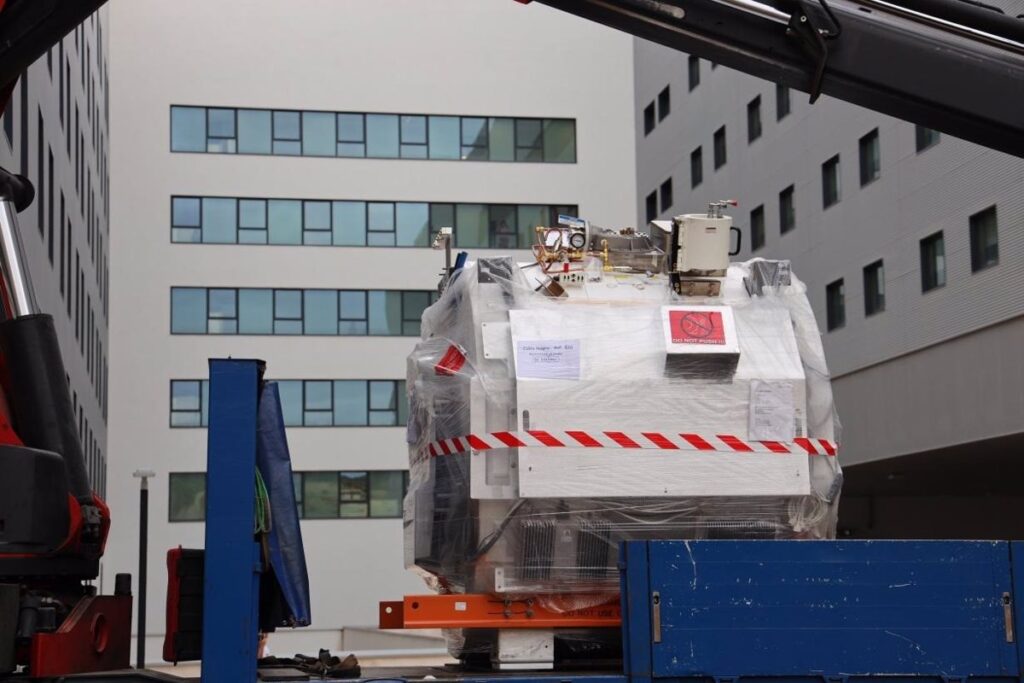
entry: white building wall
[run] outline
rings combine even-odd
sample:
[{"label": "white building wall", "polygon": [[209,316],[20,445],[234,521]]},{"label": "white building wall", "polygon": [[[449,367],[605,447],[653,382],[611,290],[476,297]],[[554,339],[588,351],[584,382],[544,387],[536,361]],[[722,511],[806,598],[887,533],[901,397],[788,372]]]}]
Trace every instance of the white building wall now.
[{"label": "white building wall", "polygon": [[[109,572],[135,570],[137,486],[130,473],[141,466],[157,471],[151,492],[149,634],[163,636],[164,552],[172,546],[202,547],[202,523],[168,523],[168,473],[204,470],[206,429],[169,429],[169,380],[203,378],[208,357],[259,357],[268,361],[268,376],[293,379],[404,379],[405,358],[416,340],[406,337],[317,337],[172,336],[169,331],[171,286],[433,289],[444,257],[427,249],[170,244],[170,195],[553,204],[577,204],[582,214],[609,225],[630,223],[635,212],[635,177],[632,46],[631,38],[540,6],[470,0],[443,3],[312,0],[285,3],[241,1],[163,3],[152,0],[112,3],[112,172],[115,288],[112,299],[110,500],[116,519],[106,563]],[[171,104],[314,110],[575,118],[577,158],[576,164],[511,163],[284,157],[169,152],[169,116]],[[378,601],[426,589],[402,564],[401,520],[306,520],[302,522],[313,598],[313,627],[305,639],[288,638],[289,647],[337,646],[340,628],[376,624]],[[288,435],[296,470],[405,469],[407,458],[403,428],[293,428]],[[148,658],[158,657],[155,637]]]}]

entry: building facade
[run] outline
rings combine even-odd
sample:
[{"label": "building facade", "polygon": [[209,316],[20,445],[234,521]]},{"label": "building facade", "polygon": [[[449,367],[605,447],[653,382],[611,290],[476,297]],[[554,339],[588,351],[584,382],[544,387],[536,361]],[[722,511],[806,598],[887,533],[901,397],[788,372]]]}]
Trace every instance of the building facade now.
[{"label": "building facade", "polygon": [[109,140],[107,11],[102,8],[61,40],[21,75],[3,114],[0,138],[0,167],[28,178],[36,189],[33,204],[17,216],[29,272],[41,310],[53,316],[66,370],[90,482],[95,492],[105,496],[107,476],[109,261],[110,250],[108,161]]},{"label": "building facade", "polygon": [[[110,500],[116,523],[106,564],[109,573],[135,569],[137,485],[130,475],[137,467],[152,469],[150,528],[150,605],[163,604],[163,553],[173,546],[201,547],[207,411],[207,358],[256,357],[267,360],[269,378],[280,380],[314,603],[312,628],[274,636],[273,651],[437,647],[411,638],[389,640],[374,631],[378,601],[425,589],[424,582],[403,567],[401,499],[406,479],[404,360],[418,338],[420,313],[433,299],[443,256],[429,247],[438,227],[453,226],[456,247],[477,256],[516,252],[525,258],[533,227],[567,211],[595,217],[608,224],[627,224],[633,217],[635,178],[631,38],[543,7],[461,0],[440,7],[419,2],[207,2],[166,3],[141,0],[113,4],[112,166],[114,279],[130,285],[115,289],[112,304]],[[156,609],[148,621],[149,658],[155,661],[164,623]]]},{"label": "building facade", "polygon": [[703,211],[709,201],[737,197],[740,206],[730,212],[745,234],[738,258],[790,258],[795,272],[805,283],[821,329],[842,425],[842,459],[848,475],[839,527],[850,535],[942,537],[1021,537],[1022,498],[1002,473],[1020,471],[1015,455],[1024,438],[1024,366],[1019,361],[1024,329],[1024,161],[829,98],[810,106],[806,95],[639,40],[635,44],[639,221]]}]

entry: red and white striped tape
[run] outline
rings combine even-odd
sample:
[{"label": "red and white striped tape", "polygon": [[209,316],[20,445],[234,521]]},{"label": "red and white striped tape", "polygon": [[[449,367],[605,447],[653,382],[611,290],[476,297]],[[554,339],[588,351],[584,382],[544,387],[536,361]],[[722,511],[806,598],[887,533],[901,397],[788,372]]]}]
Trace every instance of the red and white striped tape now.
[{"label": "red and white striped tape", "polygon": [[472,451],[476,452],[509,447],[553,448],[637,449],[746,453],[794,454],[836,456],[837,444],[823,439],[795,438],[792,442],[747,440],[731,435],[706,435],[687,433],[642,432],[629,434],[616,431],[590,431],[574,430],[556,431],[528,430],[513,432],[503,431],[480,435],[474,434],[435,441],[428,444],[420,451],[421,457],[437,457]]}]

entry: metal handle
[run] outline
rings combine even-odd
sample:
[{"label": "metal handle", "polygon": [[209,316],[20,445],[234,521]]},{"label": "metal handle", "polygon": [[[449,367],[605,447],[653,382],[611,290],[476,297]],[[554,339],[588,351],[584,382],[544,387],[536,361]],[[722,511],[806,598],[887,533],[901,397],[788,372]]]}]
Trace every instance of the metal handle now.
[{"label": "metal handle", "polygon": [[661,629],[661,606],[660,594],[657,590],[652,593],[652,639],[653,643],[660,643],[662,638]]},{"label": "metal handle", "polygon": [[730,232],[735,231],[737,236],[736,246],[735,250],[729,252],[729,256],[733,256],[737,255],[740,251],[742,246],[742,230],[735,226],[730,226]]},{"label": "metal handle", "polygon": [[1014,632],[1012,606],[1012,600],[1009,592],[1004,592],[1002,595],[1002,602],[1004,613],[1005,638],[1007,643],[1014,643]]}]

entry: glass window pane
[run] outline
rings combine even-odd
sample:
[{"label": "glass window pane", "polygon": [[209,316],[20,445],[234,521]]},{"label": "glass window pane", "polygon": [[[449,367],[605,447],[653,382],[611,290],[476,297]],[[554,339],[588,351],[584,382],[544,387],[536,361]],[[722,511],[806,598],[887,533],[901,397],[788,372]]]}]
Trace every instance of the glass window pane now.
[{"label": "glass window pane", "polygon": [[376,290],[368,292],[369,326],[369,335],[400,335],[402,328],[401,291],[390,291]]},{"label": "glass window pane", "polygon": [[201,399],[202,411],[202,415],[201,417],[203,426],[207,426],[209,421],[209,381],[203,380],[201,383],[202,401]]},{"label": "glass window pane", "polygon": [[238,110],[238,153],[257,154],[271,154],[271,115],[269,111],[263,110]]},{"label": "glass window pane", "polygon": [[239,227],[244,228],[257,228],[261,229],[266,228],[267,223],[266,216],[266,200],[241,199],[239,202]]},{"label": "glass window pane", "polygon": [[305,401],[304,405],[306,410],[332,410],[332,382],[328,380],[309,380],[305,382]]},{"label": "glass window pane", "polygon": [[305,310],[305,324],[304,333],[308,335],[338,335],[338,309],[337,292],[333,290],[308,290],[304,292]]},{"label": "glass window pane", "polygon": [[370,410],[395,410],[397,407],[397,398],[395,382],[388,380],[386,381],[370,381],[369,386]]},{"label": "glass window pane", "polygon": [[200,413],[197,409],[196,411],[171,412],[170,419],[170,427],[198,427],[202,426],[200,419]]},{"label": "glass window pane", "polygon": [[337,155],[341,157],[352,157],[361,158],[366,156],[366,146],[362,143],[339,143],[337,147]]},{"label": "glass window pane", "polygon": [[335,123],[336,117],[333,113],[315,112],[302,112],[302,154],[310,156],[336,156],[336,140]]},{"label": "glass window pane", "polygon": [[273,332],[273,320],[272,289],[240,289],[239,294],[239,314],[238,329],[240,334],[269,334]]},{"label": "glass window pane", "polygon": [[516,135],[516,161],[543,161],[543,152],[541,147],[542,127],[542,121],[533,119],[516,119],[515,123]]},{"label": "glass window pane", "polygon": [[197,243],[201,242],[201,230],[198,228],[172,228],[172,242],[179,243]]},{"label": "glass window pane", "polygon": [[336,518],[338,514],[338,477],[336,472],[306,472],[303,476],[303,491],[304,517],[308,519],[325,518]]},{"label": "glass window pane", "polygon": [[205,511],[205,473],[171,473],[169,477],[169,518],[171,522],[200,521],[204,519]]},{"label": "glass window pane", "polygon": [[366,208],[364,202],[332,202],[333,220],[333,245],[348,245],[361,246],[366,244]]},{"label": "glass window pane", "polygon": [[540,205],[520,205],[517,210],[518,224],[518,228],[520,243],[524,248],[537,243],[536,226],[545,226],[547,222],[547,218],[545,208]]},{"label": "glass window pane", "polygon": [[240,229],[238,236],[238,244],[267,244],[267,231],[264,229]]},{"label": "glass window pane", "polygon": [[460,155],[460,134],[458,117],[432,116],[429,119],[429,155],[431,159],[458,159]]},{"label": "glass window pane", "polygon": [[400,246],[419,246],[424,247],[429,245],[428,225],[429,221],[429,205],[425,203],[413,203],[403,202],[396,204],[396,225],[397,229],[396,244]]},{"label": "glass window pane", "polygon": [[439,231],[443,227],[454,227],[455,223],[455,206],[452,204],[431,204],[430,209],[430,229],[431,237]]},{"label": "glass window pane", "polygon": [[174,197],[172,200],[172,225],[176,227],[198,227],[201,225],[200,220],[200,199],[189,197]]},{"label": "glass window pane", "polygon": [[202,288],[172,288],[171,296],[172,318],[171,333],[196,334],[205,334],[207,330],[206,291]]},{"label": "glass window pane", "polygon": [[177,152],[206,152],[206,113],[204,108],[172,106],[171,111],[171,150]]},{"label": "glass window pane", "polygon": [[286,426],[302,426],[303,398],[303,382],[300,380],[283,380],[278,382],[278,385],[284,422]]},{"label": "glass window pane", "polygon": [[406,392],[406,381],[398,381],[398,425],[405,425],[408,420],[408,398]]},{"label": "glass window pane", "polygon": [[392,158],[398,157],[399,140],[398,135],[398,115],[366,114],[367,157]]},{"label": "glass window pane", "polygon": [[490,147],[490,160],[495,161],[514,161],[514,118],[491,118],[490,123],[489,137]]},{"label": "glass window pane", "polygon": [[207,110],[208,120],[208,137],[227,138],[231,138],[235,137],[235,110],[231,109],[214,109],[212,108]]},{"label": "glass window pane", "polygon": [[365,426],[368,422],[367,381],[357,380],[334,381],[334,425],[339,426]]},{"label": "glass window pane", "polygon": [[308,201],[304,203],[304,226],[306,230],[318,230],[329,231],[331,228],[331,206],[330,202],[322,201]]},{"label": "glass window pane", "polygon": [[275,318],[280,319],[301,319],[302,315],[301,300],[302,294],[302,290],[282,290],[274,290],[275,314]]},{"label": "glass window pane", "polygon": [[295,245],[302,244],[302,203],[297,200],[269,200],[268,205],[269,244],[288,244]]},{"label": "glass window pane", "polygon": [[489,221],[490,243],[493,248],[504,249],[514,249],[518,247],[517,240],[517,211],[515,205],[490,205],[489,210]]},{"label": "glass window pane", "polygon": [[339,142],[354,142],[361,143],[365,141],[364,133],[363,114],[339,114],[337,120]]},{"label": "glass window pane", "polygon": [[375,471],[370,473],[370,517],[401,517],[402,509],[403,481],[403,471]]},{"label": "glass window pane", "polygon": [[367,472],[339,472],[339,478],[341,485],[341,517],[367,517],[368,486],[367,481]]},{"label": "glass window pane", "polygon": [[427,134],[426,117],[422,116],[401,116],[401,140],[403,144],[416,143],[425,144],[427,140]]},{"label": "glass window pane", "polygon": [[544,121],[544,162],[557,162],[572,163],[576,161],[575,148],[575,126],[573,121],[565,120],[553,120],[549,119]]},{"label": "glass window pane", "polygon": [[175,380],[171,382],[171,409],[175,411],[200,411],[200,381],[195,381]]},{"label": "glass window pane", "polygon": [[235,300],[236,290],[232,289],[209,289],[209,317],[214,319],[219,318],[236,318]]},{"label": "glass window pane", "polygon": [[237,204],[234,198],[203,198],[202,205],[203,239],[204,243],[235,243],[237,220],[236,212]]},{"label": "glass window pane", "polygon": [[275,140],[281,140],[298,141],[300,138],[300,120],[298,112],[282,111],[273,111],[273,136]]},{"label": "glass window pane", "polygon": [[483,204],[458,204],[456,208],[455,243],[459,248],[486,248],[488,244],[488,213],[487,206]]},{"label": "glass window pane", "polygon": [[395,205],[391,203],[372,202],[368,204],[368,228],[370,232],[377,231],[390,232],[394,230],[395,226],[394,221],[394,211]]}]

